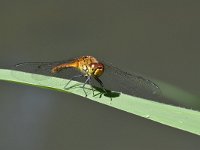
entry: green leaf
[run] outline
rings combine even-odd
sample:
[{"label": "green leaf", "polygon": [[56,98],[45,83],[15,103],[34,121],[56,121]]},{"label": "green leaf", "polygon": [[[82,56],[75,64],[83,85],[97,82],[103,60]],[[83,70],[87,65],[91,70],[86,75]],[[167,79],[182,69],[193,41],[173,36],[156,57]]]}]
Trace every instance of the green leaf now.
[{"label": "green leaf", "polygon": [[[185,131],[195,134],[200,135],[200,112],[192,110],[160,103],[153,101],[127,95],[122,93],[110,95],[114,97],[112,99],[108,96],[104,94],[103,96],[99,91],[95,91],[94,96],[90,86],[86,84],[86,91],[88,94],[87,99],[113,107],[127,112],[135,115],[140,116],[153,121]],[[85,94],[80,86],[77,86],[83,84],[75,81],[72,81],[69,86],[73,87],[66,89],[65,86],[69,80],[53,77],[22,72],[12,70],[0,69],[0,80],[10,81],[11,82],[15,82],[37,86],[45,88],[49,88],[65,92],[69,92],[80,96],[85,97]]]}]

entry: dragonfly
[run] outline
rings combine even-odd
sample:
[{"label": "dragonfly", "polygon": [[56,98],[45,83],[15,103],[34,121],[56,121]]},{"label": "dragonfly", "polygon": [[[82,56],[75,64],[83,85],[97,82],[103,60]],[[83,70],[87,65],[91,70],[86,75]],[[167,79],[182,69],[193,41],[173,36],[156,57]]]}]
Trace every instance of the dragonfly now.
[{"label": "dragonfly", "polygon": [[85,89],[85,84],[89,84],[93,87],[101,88],[103,93],[108,93],[108,91],[114,91],[126,94],[149,99],[154,99],[160,96],[161,94],[160,88],[152,81],[139,74],[133,73],[132,74],[125,72],[109,63],[92,56],[81,56],[76,58],[61,61],[49,62],[26,62],[15,65],[13,69],[20,71],[30,72],[33,73],[45,75],[55,76],[57,77],[69,79],[69,82],[64,86],[67,87],[72,80],[79,81],[83,83],[82,87],[85,94],[87,97],[87,93]]}]

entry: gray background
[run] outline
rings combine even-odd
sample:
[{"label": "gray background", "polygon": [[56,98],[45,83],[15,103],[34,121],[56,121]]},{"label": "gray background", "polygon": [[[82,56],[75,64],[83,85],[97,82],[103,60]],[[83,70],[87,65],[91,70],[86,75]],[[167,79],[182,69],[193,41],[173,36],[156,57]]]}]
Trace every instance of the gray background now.
[{"label": "gray background", "polygon": [[[120,68],[129,72],[139,72],[160,80],[173,84],[194,94],[200,95],[199,79],[200,73],[199,64],[200,62],[199,57],[200,41],[199,43],[200,27],[200,1],[183,1],[178,0],[174,1],[118,1],[110,0],[102,1],[82,0],[76,1],[46,1],[42,1],[0,1],[0,17],[1,21],[0,28],[0,65],[3,66],[29,61],[50,61],[61,60],[82,55],[93,55],[108,60]],[[50,90],[4,82],[0,81],[0,149],[5,150],[18,149],[22,150],[57,149],[152,149],[199,149],[200,145],[199,141],[199,137],[179,130],[164,126],[130,114],[105,106],[89,101],[86,99],[73,95]]]}]

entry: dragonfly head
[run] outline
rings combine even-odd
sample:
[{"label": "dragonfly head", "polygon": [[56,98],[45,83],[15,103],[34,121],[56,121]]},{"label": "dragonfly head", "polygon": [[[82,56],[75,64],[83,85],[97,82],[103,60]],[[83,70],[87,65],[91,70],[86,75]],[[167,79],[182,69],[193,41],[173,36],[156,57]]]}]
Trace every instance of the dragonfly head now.
[{"label": "dragonfly head", "polygon": [[91,67],[90,65],[91,70],[91,74],[98,77],[102,75],[104,71],[104,65],[101,63],[91,63]]}]

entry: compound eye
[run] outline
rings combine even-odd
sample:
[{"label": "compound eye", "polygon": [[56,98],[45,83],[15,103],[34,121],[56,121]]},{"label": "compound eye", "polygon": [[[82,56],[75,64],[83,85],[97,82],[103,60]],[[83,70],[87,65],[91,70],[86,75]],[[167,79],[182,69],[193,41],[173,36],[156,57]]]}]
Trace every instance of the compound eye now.
[{"label": "compound eye", "polygon": [[104,71],[104,67],[103,64],[99,63],[92,63],[90,66],[93,73],[93,75],[97,76],[101,76],[102,75]]},{"label": "compound eye", "polygon": [[103,70],[98,68],[98,69],[95,70],[94,75],[97,76],[101,76],[103,72]]}]

